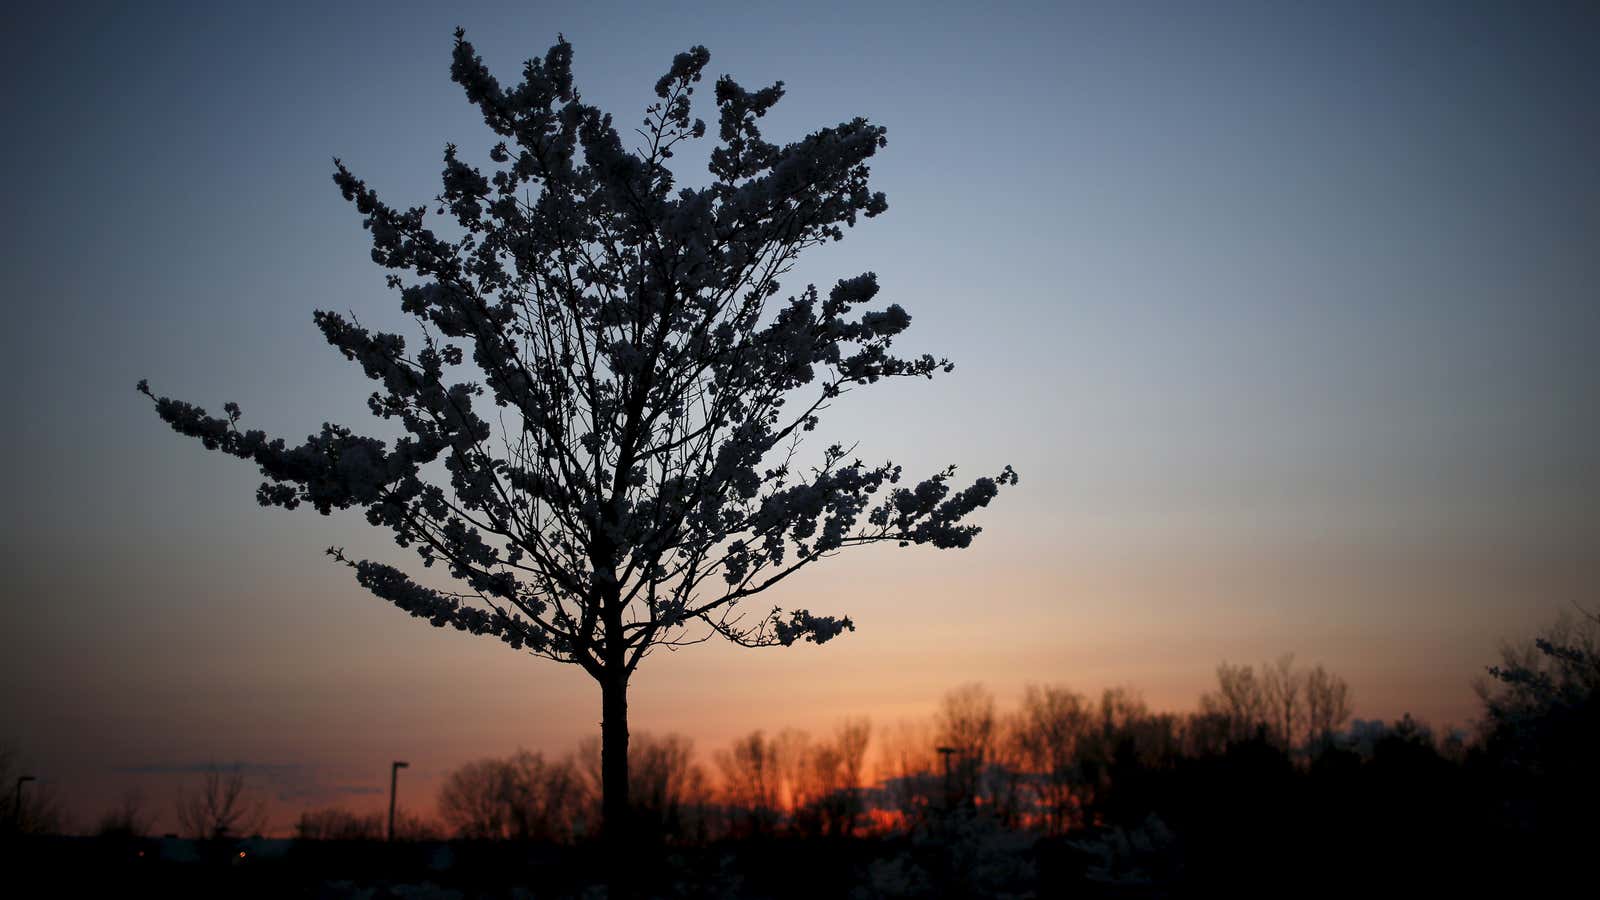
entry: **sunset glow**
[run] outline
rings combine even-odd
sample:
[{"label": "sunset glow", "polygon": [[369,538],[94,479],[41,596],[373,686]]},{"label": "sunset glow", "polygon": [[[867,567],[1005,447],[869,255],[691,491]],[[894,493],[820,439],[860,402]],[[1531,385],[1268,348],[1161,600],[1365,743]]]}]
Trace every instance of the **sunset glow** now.
[{"label": "sunset glow", "polygon": [[[1322,666],[1348,683],[1354,719],[1392,722],[1409,713],[1441,735],[1473,729],[1484,708],[1474,689],[1507,641],[1524,641],[1563,611],[1594,608],[1600,577],[1600,434],[1596,430],[1600,201],[1600,42],[1592,11],[1520,15],[1511,4],[1438,19],[1422,7],[1084,4],[927,6],[919,3],[639,11],[600,3],[410,8],[276,4],[236,11],[144,4],[17,12],[6,40],[9,312],[3,356],[19,407],[0,452],[8,476],[0,740],[81,832],[124,797],[140,796],[159,834],[178,830],[175,800],[214,767],[241,774],[265,806],[266,834],[287,836],[309,808],[388,814],[393,760],[399,810],[434,822],[446,777],[467,763],[528,750],[561,760],[600,734],[601,692],[586,672],[409,616],[364,590],[324,549],[424,572],[357,510],[260,509],[255,467],[206,451],[156,419],[136,380],[214,411],[237,401],[253,426],[296,443],[329,421],[393,437],[366,407],[373,383],[323,340],[311,312],[332,309],[374,329],[407,327],[357,215],[330,180],[336,155],[393,204],[433,204],[447,141],[482,157],[495,138],[449,77],[452,29],[461,24],[490,67],[510,78],[564,34],[585,101],[633,115],[676,53],[702,42],[712,52],[704,95],[721,73],[788,92],[760,127],[779,144],[860,114],[888,130],[871,172],[889,208],[807,255],[783,280],[781,298],[866,272],[913,320],[894,352],[952,359],[955,371],[852,390],[829,404],[795,469],[836,441],[867,462],[903,464],[909,485],[953,463],[957,488],[1013,465],[1020,478],[967,520],[983,529],[968,548],[853,546],[739,607],[757,623],[774,607],[850,618],[855,629],[819,644],[751,650],[719,640],[650,652],[629,684],[632,732],[689,739],[708,792],[721,783],[716,755],[756,730],[826,740],[848,718],[872,723],[860,787],[878,790],[900,774],[897,752],[936,766],[933,722],[948,691],[980,683],[1009,717],[1030,685],[1064,685],[1092,700],[1125,687],[1156,713],[1196,713],[1221,664]],[[855,831],[888,834],[905,825],[899,809],[868,808]],[[706,150],[683,150],[683,186],[702,184]]]}]

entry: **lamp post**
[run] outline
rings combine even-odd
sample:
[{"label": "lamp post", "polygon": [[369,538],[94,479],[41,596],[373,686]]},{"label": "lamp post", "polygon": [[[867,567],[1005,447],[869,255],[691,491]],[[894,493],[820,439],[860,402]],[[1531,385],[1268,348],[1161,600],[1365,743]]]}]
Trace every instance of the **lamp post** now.
[{"label": "lamp post", "polygon": [[941,756],[943,762],[944,776],[945,800],[944,807],[947,812],[954,807],[954,785],[952,775],[952,757],[960,752],[958,748],[949,746],[938,746],[935,751]]},{"label": "lamp post", "polygon": [[22,795],[24,783],[36,780],[34,775],[21,775],[16,779],[14,809],[14,826],[16,831],[20,833],[22,826]]},{"label": "lamp post", "polygon": [[409,766],[408,762],[402,761],[393,761],[391,768],[391,786],[388,823],[388,840],[392,842],[394,838],[395,826],[396,795],[398,770]]}]

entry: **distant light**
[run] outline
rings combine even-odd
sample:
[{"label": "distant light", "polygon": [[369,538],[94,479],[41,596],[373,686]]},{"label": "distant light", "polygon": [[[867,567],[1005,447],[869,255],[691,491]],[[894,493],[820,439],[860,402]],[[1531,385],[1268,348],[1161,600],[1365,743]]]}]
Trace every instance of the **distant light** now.
[{"label": "distant light", "polygon": [[240,858],[244,858],[246,856],[246,852],[244,851],[240,851],[238,855]]}]

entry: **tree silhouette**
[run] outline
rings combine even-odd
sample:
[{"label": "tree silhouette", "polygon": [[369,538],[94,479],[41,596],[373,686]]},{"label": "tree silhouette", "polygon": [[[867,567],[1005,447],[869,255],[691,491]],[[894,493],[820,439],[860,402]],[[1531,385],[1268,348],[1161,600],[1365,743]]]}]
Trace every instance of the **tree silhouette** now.
[{"label": "tree silhouette", "polygon": [[566,841],[581,832],[583,813],[587,806],[586,787],[575,763],[570,760],[547,762],[541,754],[520,751],[507,759],[485,759],[463,765],[449,775],[439,793],[439,811],[446,824],[459,836],[468,839],[496,839]]},{"label": "tree silhouette", "polygon": [[258,833],[264,829],[266,820],[266,806],[264,800],[247,792],[244,774],[236,771],[226,775],[216,766],[206,768],[199,788],[192,792],[180,791],[176,801],[176,816],[183,834],[197,840],[219,840]]},{"label": "tree silhouette", "polygon": [[122,838],[136,838],[143,837],[151,831],[154,818],[146,811],[143,793],[136,790],[131,790],[124,793],[114,806],[100,817],[93,832],[99,837]]},{"label": "tree silhouette", "polygon": [[780,749],[777,741],[766,738],[761,730],[757,730],[735,741],[730,749],[717,753],[716,762],[722,773],[724,785],[723,801],[731,810],[742,810],[743,830],[749,834],[764,834],[776,829],[783,781],[780,766]]},{"label": "tree silhouette", "polygon": [[1084,696],[1064,687],[1028,685],[1023,697],[1020,711],[1012,727],[1011,742],[1022,765],[1036,775],[1031,783],[1046,832],[1053,835],[1064,833],[1073,822],[1074,809],[1081,792],[1081,759],[1093,721],[1093,709]]},{"label": "tree silhouette", "polygon": [[[55,783],[24,775],[29,771],[22,760],[22,754],[11,745],[0,741],[0,811],[0,833],[13,832],[20,834],[60,834],[67,824]],[[24,779],[29,783],[27,791],[19,790]]]},{"label": "tree silhouette", "polygon": [[1314,745],[1325,744],[1351,714],[1349,686],[1342,678],[1327,671],[1320,663],[1313,669],[1295,669],[1293,654],[1286,654],[1256,670],[1252,665],[1221,664],[1217,669],[1218,688],[1200,697],[1201,714],[1223,744],[1266,738],[1287,752],[1314,751]]},{"label": "tree silhouette", "polygon": [[296,840],[337,841],[380,841],[385,835],[385,819],[381,813],[360,814],[336,807],[303,811],[296,823],[294,832]]},{"label": "tree silhouette", "polygon": [[[635,827],[646,833],[662,837],[681,837],[704,833],[706,825],[707,774],[694,761],[693,742],[683,734],[630,734],[628,764],[630,815]],[[591,794],[597,797],[603,792],[604,772],[602,742],[597,736],[579,743],[577,763]]]},{"label": "tree silhouette", "polygon": [[1476,685],[1486,715],[1480,725],[1482,745],[1504,792],[1516,799],[1505,807],[1517,833],[1539,837],[1542,855],[1559,864],[1582,859],[1593,843],[1591,821],[1600,798],[1600,771],[1594,763],[1600,752],[1600,615],[1579,608],[1581,619],[1564,616],[1545,628],[1532,642],[1504,644],[1501,663],[1487,670],[1493,680]]},{"label": "tree silhouette", "polygon": [[[858,117],[781,147],[764,139],[757,123],[783,95],[782,82],[750,92],[725,75],[715,83],[719,141],[710,154],[710,185],[680,190],[666,164],[681,143],[704,136],[706,124],[691,117],[691,97],[710,56],[703,46],[676,55],[628,149],[609,115],[583,102],[572,84],[572,48],[564,39],[525,66],[521,84],[503,89],[458,29],[450,73],[501,140],[487,154],[498,168],[486,177],[447,144],[436,210],[449,234],[429,227],[427,207],[391,207],[337,159],[334,181],[364,217],[377,261],[422,331],[419,346],[330,310],[314,314],[325,339],[377,383],[369,408],[407,433],[392,444],[330,423],[297,447],[240,426],[241,410],[229,402],[223,418],[139,386],[174,430],[260,466],[260,504],[330,511],[358,507],[428,566],[441,561],[460,589],[427,587],[392,565],[330,551],[372,593],[433,624],[497,637],[516,649],[583,667],[602,687],[604,817],[615,831],[628,813],[627,684],[650,650],[720,636],[751,646],[821,643],[854,626],[848,618],[776,610],[751,620],[737,610],[739,602],[848,547],[884,542],[963,548],[979,530],[966,519],[1017,478],[1011,467],[952,492],[953,466],[909,487],[895,464],[870,465],[834,444],[805,466],[798,445],[833,401],[863,384],[950,371],[949,361],[892,356],[891,342],[911,321],[900,305],[856,313],[879,293],[872,272],[773,302],[798,253],[843,236],[843,228],[887,209],[884,194],[869,189],[867,161],[885,144],[885,130]],[[482,381],[452,379],[469,358]]]}]

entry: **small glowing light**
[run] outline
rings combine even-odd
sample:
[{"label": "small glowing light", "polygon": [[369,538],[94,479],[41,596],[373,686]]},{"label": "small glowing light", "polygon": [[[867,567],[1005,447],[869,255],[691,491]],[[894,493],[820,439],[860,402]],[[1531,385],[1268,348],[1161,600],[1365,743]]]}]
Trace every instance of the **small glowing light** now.
[{"label": "small glowing light", "polygon": [[238,854],[240,858],[244,858],[246,856],[246,852],[241,850]]}]

